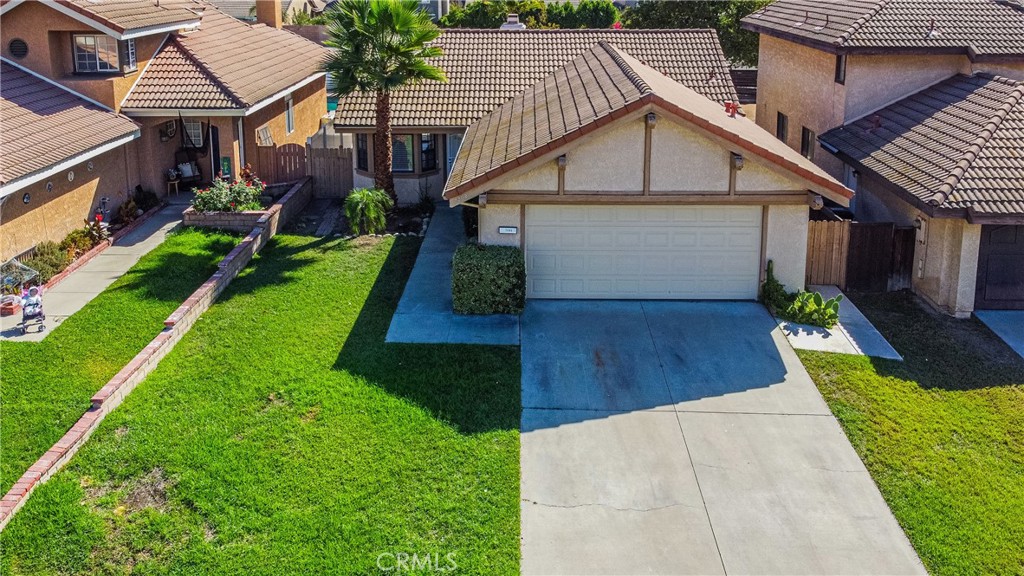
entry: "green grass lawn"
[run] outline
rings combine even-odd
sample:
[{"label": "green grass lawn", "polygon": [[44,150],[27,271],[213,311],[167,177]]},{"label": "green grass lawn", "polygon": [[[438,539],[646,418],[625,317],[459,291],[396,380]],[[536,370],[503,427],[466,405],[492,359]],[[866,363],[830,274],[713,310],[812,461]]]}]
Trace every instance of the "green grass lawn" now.
[{"label": "green grass lawn", "polygon": [[63,322],[42,342],[0,342],[2,373],[0,377],[0,491],[5,492],[31,464],[56,442],[89,407],[91,396],[137,354],[163,327],[163,321],[192,292],[215,271],[217,263],[238,242],[235,238],[221,234],[186,230],[169,235],[166,241],[142,258],[131,270],[78,312]]},{"label": "green grass lawn", "polygon": [[377,573],[381,554],[436,555],[444,568],[449,554],[462,574],[514,574],[519,567],[519,361],[517,348],[384,344],[383,339],[420,242],[410,238],[350,241],[279,235],[125,402],[102,425],[65,470],[40,487],[2,535],[4,573],[122,573],[132,569],[144,574],[276,574]]},{"label": "green grass lawn", "polygon": [[930,572],[945,575],[1024,573],[1024,362],[977,320],[956,320],[926,312],[907,294],[854,297],[858,306],[906,359],[904,363],[858,357],[802,351],[798,353]]}]

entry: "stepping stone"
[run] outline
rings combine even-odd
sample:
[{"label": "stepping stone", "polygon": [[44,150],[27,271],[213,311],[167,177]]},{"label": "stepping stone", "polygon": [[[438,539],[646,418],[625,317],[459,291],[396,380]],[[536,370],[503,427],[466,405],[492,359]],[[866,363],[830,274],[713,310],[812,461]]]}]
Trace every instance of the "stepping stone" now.
[{"label": "stepping stone", "polygon": [[318,237],[325,237],[331,234],[336,225],[341,213],[341,208],[336,208],[331,210],[327,211],[315,234]]}]

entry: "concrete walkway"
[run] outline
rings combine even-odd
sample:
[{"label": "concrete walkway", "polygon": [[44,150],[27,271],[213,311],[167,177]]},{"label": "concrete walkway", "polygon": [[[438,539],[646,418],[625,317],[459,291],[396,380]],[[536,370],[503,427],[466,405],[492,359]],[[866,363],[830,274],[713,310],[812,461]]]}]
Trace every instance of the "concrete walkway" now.
[{"label": "concrete walkway", "polygon": [[461,208],[450,208],[445,205],[438,205],[431,220],[412,271],[387,333],[386,343],[425,343],[518,345],[520,340],[519,317],[510,315],[468,316],[456,315],[453,310],[451,291],[452,257],[457,247],[466,242],[461,216]]},{"label": "concrete walkway", "polygon": [[[862,355],[902,361],[902,357],[888,342],[859,310],[846,295],[840,303],[840,322],[831,329],[795,323],[777,319],[778,323],[792,346],[797,349],[856,355]],[[838,287],[833,285],[810,285],[807,289],[821,293],[826,300],[842,294]]]},{"label": "concrete walkway", "polygon": [[45,331],[31,331],[23,337],[17,327],[21,320],[21,314],[5,317],[0,322],[0,340],[17,341],[41,341],[65,319],[81,309],[134,266],[140,258],[162,243],[168,232],[179,225],[188,201],[187,195],[173,196],[172,203],[146,220],[137,228],[121,238],[113,245],[70,274],[53,288],[43,293],[44,309],[46,313]]},{"label": "concrete walkway", "polygon": [[925,574],[924,568],[864,466],[772,317],[756,303],[577,301],[530,301],[523,315],[522,360],[521,493],[522,573],[538,574]]},{"label": "concrete walkway", "polygon": [[1024,310],[982,310],[975,311],[975,315],[1019,355],[1024,359]]}]

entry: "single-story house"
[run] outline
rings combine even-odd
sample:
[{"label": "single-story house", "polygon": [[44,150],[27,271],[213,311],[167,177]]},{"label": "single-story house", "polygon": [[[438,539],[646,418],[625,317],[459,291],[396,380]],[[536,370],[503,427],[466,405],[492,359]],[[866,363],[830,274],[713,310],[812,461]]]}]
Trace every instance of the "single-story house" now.
[{"label": "single-story house", "polygon": [[[276,20],[246,25],[200,0],[165,0],[159,3],[118,1],[62,0],[47,2],[0,0],[3,29],[1,50],[3,95],[0,206],[0,258],[18,256],[44,240],[59,240],[99,210],[109,219],[138,185],[161,196],[169,192],[168,169],[186,167],[178,189],[210,182],[216,175],[233,176],[250,163],[260,177],[271,179],[280,172],[279,164],[294,157],[326,116],[325,76],[318,68],[326,53],[324,47],[278,28],[280,11],[264,10],[264,14],[277,14]],[[107,156],[86,159],[81,155],[99,150]],[[21,159],[29,145],[33,156]]]},{"label": "single-story house", "polygon": [[131,160],[135,157],[132,144],[140,135],[139,127],[130,119],[74,92],[59,84],[0,60],[0,130],[0,225],[0,257],[5,260],[30,248],[42,241],[61,241],[70,229],[81,228],[90,208],[121,203],[138,175]]},{"label": "single-story house", "polygon": [[479,206],[479,242],[522,247],[527,263],[527,296],[533,298],[669,299],[756,299],[768,259],[773,261],[775,275],[790,291],[804,288],[809,209],[821,206],[823,197],[846,206],[853,193],[819,167],[732,109],[670,78],[608,42],[601,42],[473,123],[466,132],[443,195],[451,205]]},{"label": "single-story house", "polygon": [[1024,82],[984,73],[957,75],[821,135],[820,145],[858,173],[857,216],[868,221],[889,221],[917,227],[913,283],[914,290],[936,308],[963,318],[976,309],[1024,309]]},{"label": "single-story house", "polygon": [[[443,55],[431,62],[446,71],[448,83],[426,82],[396,90],[391,96],[393,135],[393,167],[396,189],[401,203],[415,203],[422,193],[439,200],[465,131],[470,124],[588,50],[599,41],[606,41],[630,53],[643,62],[717,102],[736,101],[737,95],[729,74],[729,66],[714,30],[502,30],[452,29],[443,31],[433,44],[443,49]],[[352,135],[354,150],[354,182],[356,187],[373,186],[373,135],[375,124],[375,95],[359,93],[340,98],[335,116],[335,128],[340,133]]]}]

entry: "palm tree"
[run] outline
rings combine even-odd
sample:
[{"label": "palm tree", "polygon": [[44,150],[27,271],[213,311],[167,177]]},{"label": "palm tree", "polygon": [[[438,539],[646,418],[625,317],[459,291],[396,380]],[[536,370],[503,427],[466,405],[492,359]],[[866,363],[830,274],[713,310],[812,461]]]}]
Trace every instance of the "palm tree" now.
[{"label": "palm tree", "polygon": [[416,0],[343,0],[326,14],[329,39],[324,44],[334,49],[322,68],[329,74],[335,86],[334,96],[341,97],[357,92],[374,93],[376,98],[376,128],[374,144],[374,168],[375,186],[385,191],[397,202],[392,172],[391,92],[405,86],[428,80],[446,82],[445,72],[425,61],[443,54],[439,47],[427,45],[441,34],[426,12],[420,11]]}]

